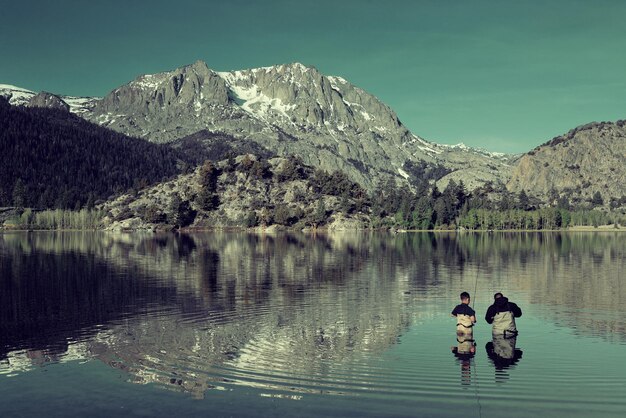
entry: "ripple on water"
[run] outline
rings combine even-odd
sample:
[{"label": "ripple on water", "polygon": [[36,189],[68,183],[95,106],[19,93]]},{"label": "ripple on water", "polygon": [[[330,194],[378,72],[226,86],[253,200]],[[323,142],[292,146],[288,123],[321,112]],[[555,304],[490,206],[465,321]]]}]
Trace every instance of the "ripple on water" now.
[{"label": "ripple on water", "polygon": [[[33,266],[2,285],[3,318],[21,318],[10,330],[11,340],[4,358],[0,357],[0,374],[18,376],[44,364],[96,360],[125,373],[132,382],[179,390],[201,398],[209,390],[255,388],[277,399],[301,400],[310,395],[338,395],[389,406],[391,416],[395,405],[436,405],[443,413],[456,416],[461,409],[471,415],[480,410],[493,417],[505,407],[522,415],[542,410],[585,416],[585,412],[626,410],[624,368],[619,360],[626,335],[622,318],[625,294],[614,265],[624,261],[622,240],[565,236],[561,240],[533,235],[502,236],[497,234],[439,235],[412,234],[359,236],[355,238],[265,237],[213,234],[183,238],[171,236],[88,244],[84,247],[50,251],[46,243],[28,242],[37,250],[27,253],[0,238],[2,266]],[[524,353],[515,366],[497,367],[488,357],[484,346],[492,337],[483,322],[476,328],[477,349],[474,358],[460,360],[451,355],[453,320],[448,316],[460,292],[469,289],[480,317],[498,290],[507,294],[525,310],[517,343]],[[36,266],[64,267],[49,274]]]}]

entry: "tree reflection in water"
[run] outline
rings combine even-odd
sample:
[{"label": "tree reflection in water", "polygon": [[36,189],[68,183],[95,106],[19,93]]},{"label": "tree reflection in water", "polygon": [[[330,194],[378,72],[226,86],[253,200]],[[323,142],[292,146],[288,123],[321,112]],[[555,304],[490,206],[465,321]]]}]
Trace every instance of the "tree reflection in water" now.
[{"label": "tree reflection in water", "polygon": [[[545,310],[548,320],[568,324],[577,332],[626,340],[622,318],[624,294],[618,272],[623,271],[625,242],[619,234],[550,233],[446,234],[418,233],[414,234],[352,233],[326,235],[223,233],[197,234],[11,233],[0,236],[0,369],[19,371],[45,362],[94,357],[132,374],[136,382],[155,382],[200,396],[209,388],[233,384],[259,385],[270,388],[320,389],[320,381],[331,380],[340,364],[357,363],[363,356],[386,352],[414,322],[435,317],[453,294],[470,287],[479,279],[484,293],[494,288],[523,296],[528,303],[561,308]],[[321,390],[338,391],[350,389],[336,382]],[[497,353],[495,342],[487,352]],[[601,310],[605,315],[589,314]]]}]

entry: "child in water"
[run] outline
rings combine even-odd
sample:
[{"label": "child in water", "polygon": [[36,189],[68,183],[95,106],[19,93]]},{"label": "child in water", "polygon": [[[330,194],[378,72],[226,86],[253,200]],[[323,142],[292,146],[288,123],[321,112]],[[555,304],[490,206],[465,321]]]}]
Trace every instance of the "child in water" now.
[{"label": "child in water", "polygon": [[453,353],[459,361],[461,365],[461,381],[463,385],[467,385],[471,383],[471,360],[474,356],[476,351],[476,344],[473,337],[473,326],[476,321],[475,312],[469,305],[470,301],[470,294],[463,291],[460,295],[461,303],[455,307],[451,313],[457,320],[457,346],[451,347]]},{"label": "child in water", "polygon": [[457,334],[459,336],[473,333],[473,327],[476,322],[475,311],[469,306],[470,300],[470,295],[466,292],[462,292],[460,295],[461,303],[454,308],[451,314],[457,318]]}]

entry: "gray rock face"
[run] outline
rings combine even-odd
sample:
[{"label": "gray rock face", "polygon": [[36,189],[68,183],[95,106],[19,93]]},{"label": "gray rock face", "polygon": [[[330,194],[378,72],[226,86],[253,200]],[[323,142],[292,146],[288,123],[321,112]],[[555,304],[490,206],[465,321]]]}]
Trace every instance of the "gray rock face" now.
[{"label": "gray rock face", "polygon": [[220,105],[225,106],[229,103],[228,92],[223,79],[210,69],[202,62],[197,62],[191,65],[169,72],[153,75],[144,75],[125,85],[116,89],[97,103],[93,111],[94,116],[106,115],[113,112],[126,114],[150,116],[156,113],[175,113],[185,110],[200,110],[202,106]]},{"label": "gray rock face", "polygon": [[70,109],[69,105],[58,96],[47,92],[41,92],[30,98],[26,104],[27,107],[39,107],[57,109],[67,111]]},{"label": "gray rock face", "polygon": [[144,75],[117,89],[96,103],[92,111],[84,112],[83,117],[121,132],[157,142],[170,142],[202,130],[224,133],[255,142],[281,155],[297,154],[308,164],[330,171],[340,169],[369,189],[382,177],[393,176],[401,180],[407,176],[402,169],[404,162],[422,160],[445,165],[454,170],[452,179],[464,179],[471,190],[485,182],[509,177],[510,166],[506,158],[499,158],[464,147],[441,146],[424,140],[413,134],[403,125],[392,110],[372,95],[339,77],[325,76],[315,69],[298,63],[231,72],[217,72],[210,70],[204,62],[199,62],[171,71],[153,75]]},{"label": "gray rock face", "polygon": [[93,111],[83,114],[85,118],[118,131],[145,138],[157,142],[169,142],[206,128],[216,131],[218,126],[224,125],[227,132],[230,119],[235,119],[232,111],[227,87],[224,80],[202,62],[199,61],[193,64],[173,71],[152,75],[144,75],[114,90],[95,105]]},{"label": "gray rock face", "polygon": [[626,121],[619,121],[615,123],[591,123],[572,130],[566,134],[558,137],[521,157],[513,170],[512,177],[507,186],[509,190],[517,192],[523,190],[546,201],[552,189],[563,192],[574,199],[580,201],[591,198],[595,192],[600,192],[606,204],[612,197],[617,198],[626,195]]}]

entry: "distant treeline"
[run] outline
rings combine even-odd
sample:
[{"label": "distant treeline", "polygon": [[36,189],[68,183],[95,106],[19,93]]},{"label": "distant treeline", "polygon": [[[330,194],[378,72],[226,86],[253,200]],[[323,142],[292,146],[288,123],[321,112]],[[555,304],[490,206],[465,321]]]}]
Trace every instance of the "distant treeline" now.
[{"label": "distant treeline", "polygon": [[[607,212],[591,208],[601,205],[603,202],[592,201],[589,208],[573,208],[566,199],[559,199],[555,207],[540,207],[541,203],[530,197],[523,191],[515,195],[503,190],[495,190],[491,184],[487,184],[468,193],[462,181],[458,183],[451,181],[441,193],[436,186],[431,186],[424,182],[414,184],[412,189],[407,186],[397,187],[392,180],[381,185],[370,195],[367,203],[371,206],[372,225],[421,230],[462,228],[475,230],[556,229],[572,226],[594,226],[614,224],[626,225],[626,215],[617,211]],[[494,201],[491,196],[497,194],[500,200]]]},{"label": "distant treeline", "polygon": [[30,209],[25,209],[22,213],[12,218],[5,222],[5,226],[9,228],[40,230],[93,230],[98,229],[102,226],[101,222],[105,214],[104,211],[98,210],[83,209],[75,211],[58,209],[52,210],[34,211]]},{"label": "distant treeline", "polygon": [[549,230],[565,228],[572,226],[595,226],[615,224],[625,224],[626,216],[618,214],[602,212],[597,210],[569,211],[564,209],[550,208],[543,208],[530,211],[516,210],[500,211],[481,209],[472,209],[458,220],[458,226],[465,229],[476,230]]},{"label": "distant treeline", "polygon": [[91,207],[99,200],[104,200],[115,194],[144,187],[175,175],[179,172],[180,152],[167,146],[154,144],[142,139],[132,138],[91,123],[66,111],[43,108],[30,108],[11,106],[4,98],[0,97],[0,188],[0,207],[9,206],[22,207],[76,209]]}]

